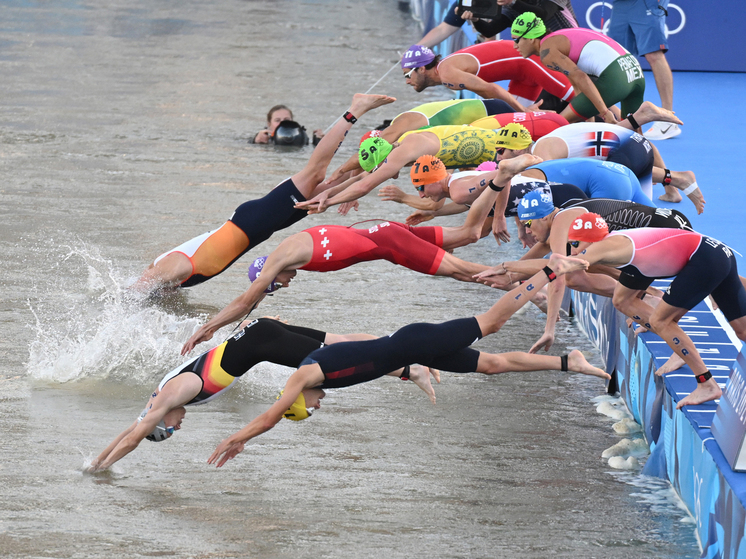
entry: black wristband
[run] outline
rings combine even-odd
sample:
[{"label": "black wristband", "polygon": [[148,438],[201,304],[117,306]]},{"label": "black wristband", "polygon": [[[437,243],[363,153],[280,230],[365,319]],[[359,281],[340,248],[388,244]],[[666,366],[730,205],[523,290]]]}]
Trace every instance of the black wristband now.
[{"label": "black wristband", "polygon": [[543,268],[544,273],[546,274],[549,280],[549,282],[551,282],[555,280],[557,276],[553,270],[547,266]]},{"label": "black wristband", "polygon": [[665,175],[665,176],[662,182],[663,185],[666,186],[670,185],[672,181],[671,172],[669,169],[664,169]]},{"label": "black wristband", "polygon": [[410,365],[408,365],[403,368],[403,372],[401,373],[400,378],[402,380],[410,380]]},{"label": "black wristband", "polygon": [[628,113],[626,117],[628,121],[629,121],[633,128],[635,130],[640,128],[640,126],[634,117],[632,113]]},{"label": "black wristband", "polygon": [[561,361],[561,366],[560,370],[564,372],[568,372],[568,355],[564,355],[560,357]]},{"label": "black wristband", "polygon": [[502,186],[498,186],[493,183],[492,178],[488,183],[488,187],[491,189],[496,192],[501,192],[506,187]]},{"label": "black wristband", "polygon": [[696,376],[697,381],[699,384],[704,383],[709,380],[712,376],[711,372],[709,370],[704,373]]},{"label": "black wristband", "polygon": [[352,124],[354,124],[357,122],[357,118],[348,111],[346,111],[343,116],[343,119]]}]

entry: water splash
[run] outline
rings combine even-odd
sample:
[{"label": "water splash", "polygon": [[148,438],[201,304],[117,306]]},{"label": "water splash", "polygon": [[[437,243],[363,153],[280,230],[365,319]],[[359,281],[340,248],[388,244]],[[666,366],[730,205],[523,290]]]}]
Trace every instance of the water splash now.
[{"label": "water splash", "polygon": [[203,321],[204,317],[190,317],[170,309],[149,304],[145,297],[126,289],[136,279],[101,255],[97,248],[78,240],[74,245],[47,247],[49,256],[55,260],[50,265],[50,275],[56,281],[34,289],[38,295],[27,303],[35,319],[31,327],[35,335],[30,345],[27,371],[30,377],[55,382],[67,382],[84,378],[113,378],[140,381],[152,380],[183,360],[179,353],[181,346]]}]

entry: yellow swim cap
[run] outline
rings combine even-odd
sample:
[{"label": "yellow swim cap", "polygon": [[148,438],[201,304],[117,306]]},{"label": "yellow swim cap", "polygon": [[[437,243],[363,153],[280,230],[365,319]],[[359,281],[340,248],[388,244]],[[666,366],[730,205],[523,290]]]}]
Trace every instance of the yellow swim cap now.
[{"label": "yellow swim cap", "polygon": [[[304,420],[312,415],[312,411],[308,410],[306,406],[304,394],[301,392],[293,404],[283,414],[284,417],[291,420],[298,421]],[[276,399],[280,399],[284,392],[282,389]]]},{"label": "yellow swim cap", "polygon": [[495,143],[498,146],[513,150],[519,150],[527,148],[533,141],[530,133],[527,128],[520,124],[516,123],[510,123],[498,130],[498,137]]}]

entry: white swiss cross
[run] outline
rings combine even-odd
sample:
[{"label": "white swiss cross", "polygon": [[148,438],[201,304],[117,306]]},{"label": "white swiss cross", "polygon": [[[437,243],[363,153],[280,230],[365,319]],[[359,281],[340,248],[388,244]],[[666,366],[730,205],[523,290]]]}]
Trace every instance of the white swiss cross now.
[{"label": "white swiss cross", "polygon": [[321,245],[325,248],[326,248],[327,244],[330,242],[327,237],[324,237],[323,241],[320,242]]},{"label": "white swiss cross", "polygon": [[330,250],[326,250],[328,251],[323,255],[327,261],[328,260],[329,260],[332,255],[332,252]]},{"label": "white swiss cross", "polygon": [[326,228],[323,228],[319,230],[319,232],[322,236],[323,235],[325,234],[327,230]]}]

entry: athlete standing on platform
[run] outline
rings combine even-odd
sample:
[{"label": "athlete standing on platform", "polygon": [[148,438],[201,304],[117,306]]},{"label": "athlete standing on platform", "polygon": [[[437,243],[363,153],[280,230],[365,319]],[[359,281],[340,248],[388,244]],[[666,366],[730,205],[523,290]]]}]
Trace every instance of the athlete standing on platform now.
[{"label": "athlete standing on platform", "polygon": [[[144,438],[157,443],[165,440],[180,428],[186,412],[184,406],[204,404],[221,395],[231,387],[235,381],[261,361],[297,368],[308,355],[315,350],[334,343],[359,341],[376,338],[367,334],[336,335],[308,328],[284,324],[274,319],[262,318],[250,322],[220,345],[175,368],[164,377],[152,394],[144,410],[135,422],[118,436],[92,463],[87,471],[92,472],[106,469],[134,450]],[[430,372],[422,367],[416,367],[408,371],[408,378],[421,388],[433,399],[434,393],[430,380]],[[403,371],[399,370],[390,374],[400,377]]]},{"label": "athlete standing on platform", "polygon": [[[540,54],[542,64],[551,70],[564,74],[570,81],[575,91],[571,104],[560,113],[570,122],[577,122],[599,115],[608,123],[616,123],[616,118],[608,107],[620,102],[623,115],[634,113],[644,101],[645,79],[638,60],[617,43],[603,34],[584,28],[565,29],[548,34],[543,21],[534,14],[529,12],[517,17],[511,28],[515,49],[525,58]],[[594,84],[590,75],[597,79]]]},{"label": "athlete standing on platform", "polygon": [[[738,273],[736,260],[732,250],[719,241],[696,232],[673,229],[649,228],[633,229],[609,233],[606,223],[600,215],[587,213],[572,221],[567,238],[580,244],[573,251],[591,264],[596,263],[619,268],[622,272],[613,297],[614,307],[661,337],[681,360],[688,365],[696,377],[698,384],[693,392],[678,402],[677,408],[715,400],[721,396],[721,389],[708,370],[691,339],[677,323],[690,310],[710,294],[723,313],[739,339],[746,340],[746,290]],[[640,296],[655,278],[675,277],[660,302],[653,308]]]},{"label": "athlete standing on platform", "polygon": [[197,237],[159,256],[132,287],[144,291],[153,291],[161,288],[188,287],[201,283],[219,274],[249,250],[267,239],[275,232],[290,226],[306,216],[306,212],[295,208],[295,204],[312,197],[328,186],[320,186],[325,177],[326,169],[341,143],[357,118],[377,107],[394,102],[394,98],[382,95],[356,94],[349,109],[317,146],[303,170],[281,183],[262,198],[244,203],[236,209],[230,219],[220,228]]},{"label": "athlete standing on platform", "polygon": [[[454,52],[441,61],[429,48],[418,45],[411,46],[404,54],[401,64],[406,82],[419,92],[429,87],[441,85],[456,91],[469,90],[487,99],[499,99],[505,101],[516,111],[523,111],[525,107],[532,106],[543,90],[563,101],[569,101],[573,96],[572,86],[566,76],[543,67],[537,57],[527,58],[517,56],[510,41],[489,41]],[[504,80],[510,80],[507,91],[495,83]]]},{"label": "athlete standing on platform", "polygon": [[285,414],[303,410],[311,404],[318,406],[326,388],[339,388],[373,380],[392,370],[415,363],[454,372],[478,372],[486,374],[551,369],[568,370],[606,379],[611,377],[588,363],[577,349],[563,357],[540,356],[517,352],[495,355],[472,350],[469,346],[484,336],[497,332],[515,312],[525,305],[531,295],[557,276],[584,267],[584,261],[553,255],[545,269],[525,283],[506,294],[486,313],[474,317],[454,320],[440,324],[413,324],[406,326],[389,336],[370,341],[339,344],[315,351],[306,358],[299,369],[292,374],[279,398],[270,408],[239,431],[221,442],[207,461],[220,467],[243,450],[246,442],[274,427]]}]

